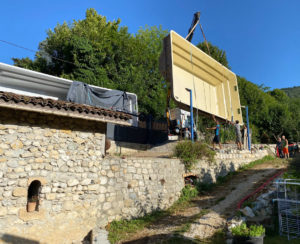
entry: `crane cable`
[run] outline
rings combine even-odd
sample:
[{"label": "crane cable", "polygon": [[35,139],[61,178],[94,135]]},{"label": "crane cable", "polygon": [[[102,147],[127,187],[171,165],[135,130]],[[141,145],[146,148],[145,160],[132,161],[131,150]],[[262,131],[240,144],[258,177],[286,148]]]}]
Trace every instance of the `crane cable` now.
[{"label": "crane cable", "polygon": [[204,33],[202,26],[199,20],[200,31],[201,30],[203,37],[205,41],[206,46],[208,50],[208,54],[211,55],[210,52],[209,46]]},{"label": "crane cable", "polygon": [[[185,39],[186,39],[191,35],[198,24],[199,24],[202,35],[208,51],[209,56],[210,55],[210,51],[209,46],[207,41],[201,24],[199,19],[192,29],[188,34]],[[197,101],[197,96],[195,86],[194,76],[193,69],[193,57],[192,48],[192,44],[190,41],[190,57],[192,68],[193,85],[195,97],[195,101]],[[196,126],[198,123],[198,116],[199,110],[198,112],[198,107],[196,107],[196,112],[197,110],[196,117]],[[204,90],[205,92],[205,89]],[[205,99],[206,101],[206,98]]]}]

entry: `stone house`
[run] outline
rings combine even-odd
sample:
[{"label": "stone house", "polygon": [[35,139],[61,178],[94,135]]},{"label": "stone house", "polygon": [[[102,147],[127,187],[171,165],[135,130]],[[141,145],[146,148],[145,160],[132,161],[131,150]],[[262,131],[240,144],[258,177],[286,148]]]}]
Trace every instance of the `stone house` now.
[{"label": "stone house", "polygon": [[[158,209],[166,209],[177,200],[184,185],[185,166],[177,159],[171,158],[120,157],[105,155],[105,138],[107,123],[123,125],[131,125],[131,116],[127,114],[100,108],[58,100],[17,94],[5,91],[0,92],[0,243],[80,243],[85,238],[114,220],[125,219],[140,216]],[[199,167],[193,174],[202,179],[208,178],[214,180],[220,175],[224,175],[244,164],[264,156],[267,152],[260,152],[257,154],[219,155],[214,165],[204,162],[200,162]],[[29,212],[32,199],[35,199],[36,206]]]},{"label": "stone house", "polygon": [[[75,240],[80,240],[90,229],[94,228],[97,216],[97,209],[104,200],[105,196],[98,193],[105,191],[98,186],[107,179],[98,177],[101,170],[100,164],[105,153],[105,134],[107,122],[125,125],[129,125],[130,115],[122,113],[94,107],[66,102],[20,95],[0,91],[0,220],[0,229],[2,236],[2,241],[14,240],[20,238],[45,241],[45,243],[70,243],[71,239],[65,239],[64,231],[68,231],[68,235]],[[27,202],[32,191],[38,194],[39,201],[34,212],[27,212]]]},{"label": "stone house", "polygon": [[[112,220],[139,216],[157,209],[163,209],[168,207],[177,200],[184,185],[182,175],[184,168],[177,159],[143,158],[105,157],[105,138],[106,126],[107,122],[123,125],[130,125],[131,115],[94,107],[57,100],[20,95],[0,91],[0,243],[80,243],[93,230],[103,228]],[[29,204],[35,195],[38,199],[33,211],[29,212]]]}]

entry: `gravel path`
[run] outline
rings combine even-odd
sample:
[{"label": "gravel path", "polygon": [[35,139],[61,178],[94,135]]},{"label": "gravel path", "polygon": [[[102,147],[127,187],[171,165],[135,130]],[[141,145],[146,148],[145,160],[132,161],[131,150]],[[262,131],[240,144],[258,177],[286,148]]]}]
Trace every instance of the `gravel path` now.
[{"label": "gravel path", "polygon": [[[172,237],[177,229],[186,223],[191,223],[190,230],[182,235],[188,238],[208,238],[214,234],[216,230],[222,228],[226,222],[226,218],[234,215],[238,201],[253,191],[257,186],[262,184],[266,180],[284,167],[282,163],[279,167],[278,161],[268,162],[256,166],[248,170],[242,172],[233,177],[230,181],[221,186],[216,187],[212,193],[198,197],[193,201],[195,205],[194,207],[187,208],[182,211],[170,216],[165,217],[152,225],[137,233],[128,240],[121,242],[122,243],[141,244],[160,243]],[[202,209],[209,209],[210,212],[200,218],[195,220],[195,216],[199,215],[199,214]]]}]

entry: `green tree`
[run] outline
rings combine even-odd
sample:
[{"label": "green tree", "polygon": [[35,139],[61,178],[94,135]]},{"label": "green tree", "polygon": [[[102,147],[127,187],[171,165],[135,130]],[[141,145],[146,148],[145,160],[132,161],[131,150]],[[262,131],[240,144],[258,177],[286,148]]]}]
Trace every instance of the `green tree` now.
[{"label": "green tree", "polygon": [[197,47],[209,55],[224,66],[230,69],[228,61],[226,56],[226,52],[225,51],[220,49],[216,46],[212,44],[209,42],[207,42],[209,49],[209,51],[205,42],[200,42],[202,43],[197,44]]},{"label": "green tree", "polygon": [[159,56],[162,49],[162,40],[167,33],[160,27],[149,27],[141,28],[136,35],[129,34],[127,27],[121,27],[119,18],[117,21],[107,21],[105,17],[100,15],[93,9],[87,9],[85,19],[76,21],[71,24],[64,23],[57,25],[54,29],[47,32],[47,38],[39,44],[39,51],[36,53],[34,61],[27,58],[20,59],[14,58],[14,65],[73,80],[78,80],[89,84],[136,93],[138,97],[139,112],[150,113],[155,117],[160,117],[164,114],[166,103],[166,88],[162,77],[159,72],[158,65]]}]

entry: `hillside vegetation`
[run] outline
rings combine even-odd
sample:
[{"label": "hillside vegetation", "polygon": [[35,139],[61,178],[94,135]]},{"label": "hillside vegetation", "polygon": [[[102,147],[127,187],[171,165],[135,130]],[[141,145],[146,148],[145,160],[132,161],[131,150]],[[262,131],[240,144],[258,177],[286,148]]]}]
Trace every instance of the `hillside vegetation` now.
[{"label": "hillside vegetation", "polygon": [[[139,111],[147,114],[151,114],[156,118],[164,117],[166,106],[167,85],[159,71],[159,57],[162,50],[162,41],[168,32],[160,27],[149,27],[141,28],[136,34],[129,34],[127,26],[120,26],[121,19],[113,22],[107,21],[105,17],[100,15],[93,9],[88,9],[84,20],[75,20],[71,23],[58,24],[54,29],[47,32],[47,37],[39,45],[39,50],[33,60],[26,58],[13,58],[14,65],[73,80],[78,80],[89,84],[132,92],[137,94]],[[253,130],[253,138],[260,142],[274,142],[274,136],[285,134],[289,140],[295,140],[300,141],[300,98],[290,98],[284,91],[277,89],[270,91],[263,87],[254,84],[242,77],[238,77],[238,81],[241,103],[249,107],[250,126]],[[230,68],[224,51],[209,43],[209,49],[212,57],[225,66]],[[208,52],[205,44],[200,42],[197,46],[204,51]],[[205,118],[199,118],[200,128],[204,128]]]},{"label": "hillside vegetation", "polygon": [[291,88],[284,88],[280,89],[283,90],[289,97],[294,98],[300,98],[300,86],[295,86]]}]

